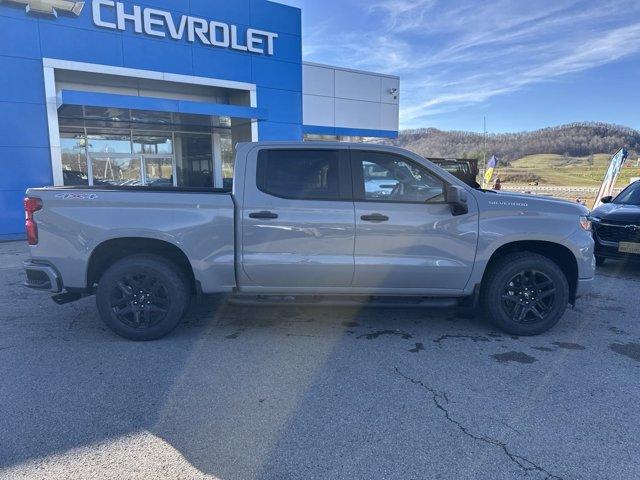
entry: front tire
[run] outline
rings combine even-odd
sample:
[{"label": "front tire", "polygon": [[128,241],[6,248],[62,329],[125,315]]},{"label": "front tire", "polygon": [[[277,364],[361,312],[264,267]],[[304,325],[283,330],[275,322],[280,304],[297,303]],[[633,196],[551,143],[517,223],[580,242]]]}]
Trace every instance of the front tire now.
[{"label": "front tire", "polygon": [[507,255],[499,259],[491,268],[482,284],[481,300],[484,311],[489,320],[502,330],[510,334],[524,336],[531,336],[543,333],[554,327],[560,320],[566,311],[569,302],[570,290],[566,276],[557,264],[548,258],[534,253],[524,252]]},{"label": "front tire", "polygon": [[135,341],[147,341],[160,339],[173,331],[179,324],[189,304],[189,286],[184,274],[176,265],[158,256],[152,255],[133,255],[117,262],[106,271],[99,282],[97,290],[97,305],[101,318],[110,329],[122,337]]},{"label": "front tire", "polygon": [[596,266],[599,267],[604,265],[606,261],[606,257],[596,256]]}]

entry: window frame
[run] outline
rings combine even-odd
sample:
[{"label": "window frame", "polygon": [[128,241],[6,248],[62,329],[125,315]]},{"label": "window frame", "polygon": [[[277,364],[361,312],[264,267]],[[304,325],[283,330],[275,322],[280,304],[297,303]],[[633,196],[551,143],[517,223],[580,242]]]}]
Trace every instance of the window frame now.
[{"label": "window frame", "polygon": [[[345,148],[324,148],[315,146],[311,148],[298,147],[294,148],[262,148],[257,152],[256,163],[256,186],[259,192],[272,197],[290,200],[307,201],[346,202],[354,202],[354,196],[352,178],[350,156],[349,150]],[[338,155],[338,194],[337,198],[316,197],[305,197],[276,194],[268,190],[265,186],[264,178],[261,178],[261,174],[265,176],[266,170],[262,172],[261,162],[264,154],[269,154],[273,152],[312,152],[331,152]]]},{"label": "window frame", "polygon": [[[351,149],[351,165],[353,188],[353,197],[355,202],[364,203],[406,204],[421,205],[448,205],[450,204],[446,199],[446,193],[450,183],[432,170],[410,158],[396,153],[375,150],[357,149]],[[432,176],[436,178],[442,182],[443,188],[442,194],[445,198],[443,201],[433,202],[426,201],[422,202],[416,201],[396,201],[380,199],[370,199],[366,198],[366,192],[362,162],[367,160],[359,156],[364,154],[380,154],[395,158],[402,162],[407,163],[415,167],[425,170]]]}]

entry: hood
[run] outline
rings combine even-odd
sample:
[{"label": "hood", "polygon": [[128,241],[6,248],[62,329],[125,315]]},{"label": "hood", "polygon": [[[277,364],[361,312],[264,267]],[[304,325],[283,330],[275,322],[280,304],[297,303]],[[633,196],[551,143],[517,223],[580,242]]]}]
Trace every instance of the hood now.
[{"label": "hood", "polygon": [[544,211],[552,210],[556,211],[561,210],[567,213],[574,213],[577,215],[588,215],[589,211],[585,206],[573,201],[551,197],[536,195],[502,191],[497,192],[489,191],[485,193],[487,201],[491,203],[496,202],[504,202],[505,205],[516,204],[515,206],[529,206]]},{"label": "hood", "polygon": [[618,204],[612,203],[602,205],[595,209],[591,214],[592,216],[611,221],[634,223],[640,223],[640,206]]}]

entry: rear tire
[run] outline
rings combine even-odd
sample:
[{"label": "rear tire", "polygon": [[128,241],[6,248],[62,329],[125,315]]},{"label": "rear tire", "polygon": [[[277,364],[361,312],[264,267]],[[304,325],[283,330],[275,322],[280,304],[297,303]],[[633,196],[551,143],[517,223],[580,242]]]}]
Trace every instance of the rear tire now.
[{"label": "rear tire", "polygon": [[570,289],[566,276],[557,264],[548,258],[538,254],[527,252],[508,254],[501,258],[493,265],[483,281],[481,296],[482,307],[488,319],[499,328],[510,334],[522,336],[531,336],[543,333],[554,327],[560,320],[566,311],[570,296]]},{"label": "rear tire", "polygon": [[179,324],[188,307],[190,296],[188,282],[183,272],[173,263],[155,255],[133,255],[117,262],[105,272],[99,282],[97,290],[97,306],[102,320],[116,334],[133,341],[147,341],[160,339],[173,331]]}]

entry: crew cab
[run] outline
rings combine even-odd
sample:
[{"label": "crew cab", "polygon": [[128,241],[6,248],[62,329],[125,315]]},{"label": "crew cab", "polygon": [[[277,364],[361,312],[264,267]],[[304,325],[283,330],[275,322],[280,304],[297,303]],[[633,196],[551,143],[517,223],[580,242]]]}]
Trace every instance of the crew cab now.
[{"label": "crew cab", "polygon": [[570,202],[474,189],[441,168],[411,152],[388,146],[339,143],[245,143],[237,145],[233,185],[230,190],[135,187],[58,187],[29,189],[25,200],[26,222],[31,258],[25,265],[28,287],[51,291],[59,304],[96,294],[99,314],[114,332],[132,340],[152,340],[165,336],[179,324],[194,294],[226,294],[230,301],[243,304],[286,303],[301,305],[348,305],[375,304],[428,307],[481,304],[485,316],[503,330],[516,335],[535,335],[552,328],[592,283],[595,268],[594,243],[586,208]]}]

